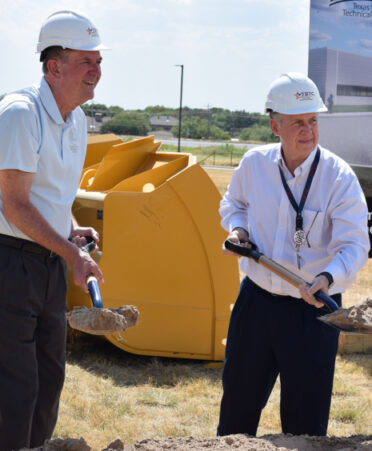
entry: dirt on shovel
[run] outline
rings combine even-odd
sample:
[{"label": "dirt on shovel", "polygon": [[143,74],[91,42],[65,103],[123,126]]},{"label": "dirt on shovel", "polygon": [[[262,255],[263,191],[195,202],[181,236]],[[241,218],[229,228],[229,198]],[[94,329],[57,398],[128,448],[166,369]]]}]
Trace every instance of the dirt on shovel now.
[{"label": "dirt on shovel", "polygon": [[330,325],[335,327],[344,332],[360,334],[372,334],[372,298],[368,298],[364,301],[362,301],[347,309],[340,308],[334,312],[319,317],[320,320]]},{"label": "dirt on shovel", "polygon": [[110,335],[116,333],[125,331],[127,328],[135,326],[138,322],[139,312],[135,306],[125,305],[118,308],[98,308],[94,307],[90,308],[84,307],[74,307],[71,311],[67,313],[67,319],[71,328],[94,335]]}]

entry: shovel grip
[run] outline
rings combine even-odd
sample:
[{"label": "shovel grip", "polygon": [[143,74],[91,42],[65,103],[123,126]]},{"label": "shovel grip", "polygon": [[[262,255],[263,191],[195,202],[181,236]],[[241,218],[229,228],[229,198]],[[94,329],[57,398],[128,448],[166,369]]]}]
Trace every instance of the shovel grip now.
[{"label": "shovel grip", "polygon": [[97,308],[102,308],[103,306],[102,299],[97,279],[93,276],[88,276],[87,281],[87,283],[89,292],[92,302],[93,306]]},{"label": "shovel grip", "polygon": [[[258,263],[288,282],[289,283],[297,288],[304,283],[311,285],[302,278],[258,251],[232,242],[229,239],[224,242],[225,248],[239,255],[254,259]],[[323,302],[328,309],[332,312],[338,310],[338,305],[333,299],[321,291],[318,291],[312,295],[319,301]]]},{"label": "shovel grip", "polygon": [[82,250],[85,252],[89,253],[95,249],[96,247],[96,243],[94,239],[90,236],[86,236],[85,238],[87,242],[87,243],[85,246],[81,247],[81,251]]}]

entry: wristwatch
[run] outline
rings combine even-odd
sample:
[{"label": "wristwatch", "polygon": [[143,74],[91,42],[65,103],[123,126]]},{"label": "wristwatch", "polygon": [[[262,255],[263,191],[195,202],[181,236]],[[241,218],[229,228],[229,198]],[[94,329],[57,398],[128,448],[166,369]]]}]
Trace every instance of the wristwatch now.
[{"label": "wristwatch", "polygon": [[334,285],[334,281],[333,277],[331,273],[324,271],[326,272],[323,272],[319,273],[316,277],[323,275],[324,276],[327,278],[328,282],[329,283],[328,288],[330,288]]}]

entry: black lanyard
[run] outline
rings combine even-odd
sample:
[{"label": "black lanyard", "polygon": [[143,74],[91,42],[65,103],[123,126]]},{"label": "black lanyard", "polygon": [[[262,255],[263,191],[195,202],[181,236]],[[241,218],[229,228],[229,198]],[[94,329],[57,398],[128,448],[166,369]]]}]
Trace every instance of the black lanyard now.
[{"label": "black lanyard", "polygon": [[292,205],[296,213],[296,231],[303,230],[303,222],[302,211],[304,207],[310,188],[313,179],[319,162],[320,156],[320,149],[318,148],[314,159],[311,166],[305,186],[301,197],[300,204],[298,205],[286,181],[282,170],[279,164],[279,168],[281,178],[284,188],[287,194],[288,198]]}]

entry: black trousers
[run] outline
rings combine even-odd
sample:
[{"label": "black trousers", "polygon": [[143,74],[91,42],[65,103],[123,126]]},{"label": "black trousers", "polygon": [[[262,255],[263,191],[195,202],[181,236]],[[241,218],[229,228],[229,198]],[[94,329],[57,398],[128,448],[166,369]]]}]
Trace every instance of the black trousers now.
[{"label": "black trousers", "polygon": [[50,257],[0,245],[0,451],[17,450],[24,447],[31,448],[39,446],[52,435],[57,419],[59,400],[64,380],[65,364],[66,321],[65,317],[66,270],[64,261],[59,256]]},{"label": "black trousers", "polygon": [[[280,413],[283,432],[298,435],[304,434],[322,436],[327,432],[339,332],[316,319],[327,312],[323,309],[317,309],[304,301],[287,296],[275,296],[260,288],[247,278],[242,281],[239,294],[230,319],[223,376],[223,394],[221,402],[219,425],[217,431],[218,435],[242,433],[256,435],[262,409],[264,409],[279,373],[281,385]],[[341,295],[331,296],[340,306]]]}]

